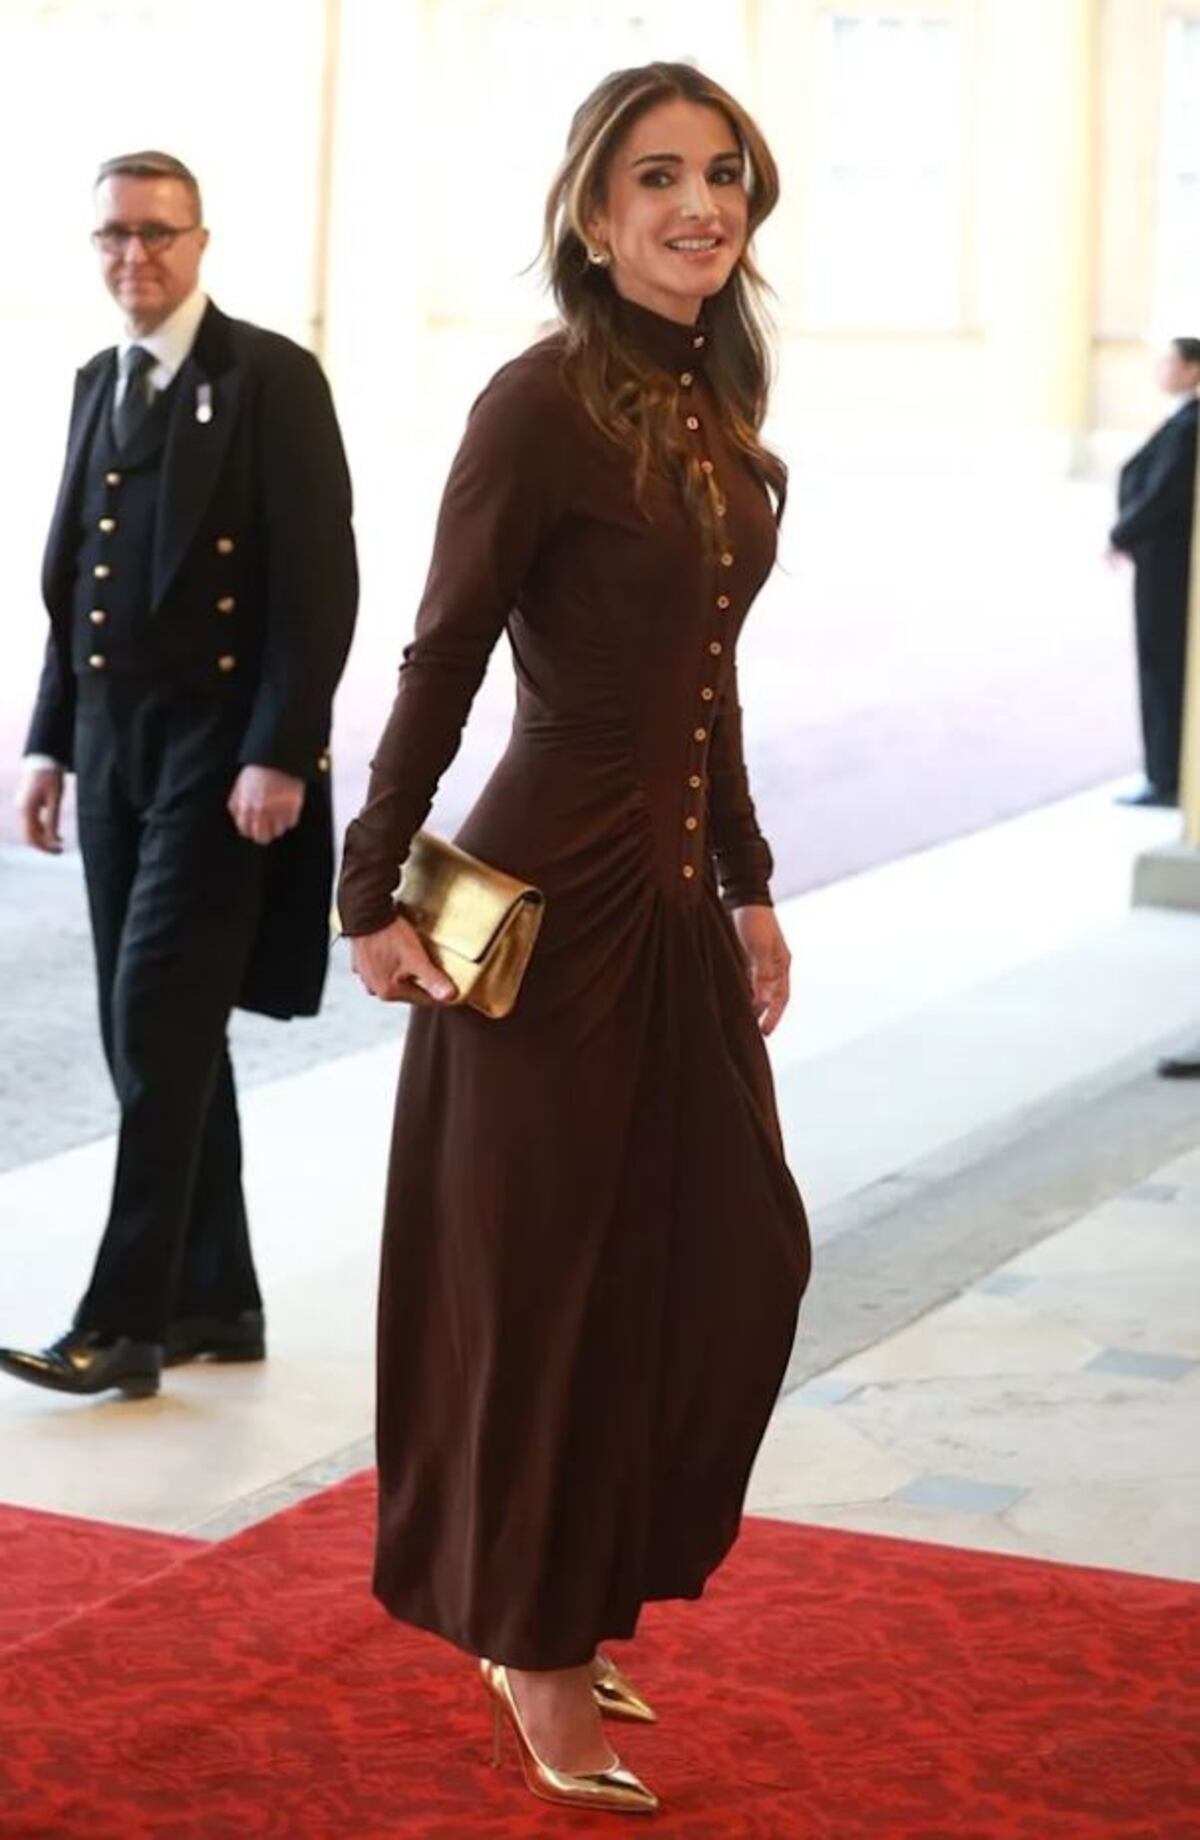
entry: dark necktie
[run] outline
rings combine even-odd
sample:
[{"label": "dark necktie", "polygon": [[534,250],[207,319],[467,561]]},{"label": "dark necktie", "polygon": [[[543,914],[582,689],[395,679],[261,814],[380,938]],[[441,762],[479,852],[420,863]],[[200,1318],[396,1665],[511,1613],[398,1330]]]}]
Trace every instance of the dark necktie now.
[{"label": "dark necktie", "polygon": [[153,355],[143,347],[135,344],[123,355],[122,370],[125,382],[124,392],[113,414],[113,433],[118,449],[124,449],[142,424],[151,406],[152,396],[148,376],[155,363]]}]

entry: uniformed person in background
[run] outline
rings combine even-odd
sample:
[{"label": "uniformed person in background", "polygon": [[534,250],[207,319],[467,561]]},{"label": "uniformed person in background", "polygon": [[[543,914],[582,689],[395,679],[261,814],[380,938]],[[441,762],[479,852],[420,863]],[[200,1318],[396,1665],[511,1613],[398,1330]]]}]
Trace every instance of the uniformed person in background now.
[{"label": "uniformed person in background", "polygon": [[1181,337],[1172,340],[1159,365],[1158,380],[1165,393],[1182,398],[1174,413],[1124,466],[1119,478],[1118,519],[1110,534],[1110,560],[1129,558],[1134,564],[1137,659],[1146,782],[1141,789],[1121,797],[1122,804],[1171,807],[1178,802],[1192,534],[1196,488],[1197,430],[1200,413],[1200,338]]},{"label": "uniformed person in background", "polygon": [[332,699],[348,650],[358,597],[350,483],[330,393],[316,359],[286,338],[225,316],[199,288],[207,237],[197,180],[178,159],[152,151],[107,161],[96,180],[94,241],[104,281],[125,317],[122,342],[92,358],[76,378],[66,462],[45,554],[43,588],[51,624],[19,798],[26,840],[36,849],[57,852],[65,772],[72,771],[97,968],[103,1042],[121,1110],[111,1207],[91,1280],[68,1333],[41,1352],[0,1349],[0,1366],[12,1376],[71,1394],[156,1392],[162,1365],[201,1357],[255,1361],[265,1354],[264,1319],[242,1195],[240,1130],[226,1028],[234,1005],[281,1017],[316,1013],[326,972],[333,847],[328,748]]}]

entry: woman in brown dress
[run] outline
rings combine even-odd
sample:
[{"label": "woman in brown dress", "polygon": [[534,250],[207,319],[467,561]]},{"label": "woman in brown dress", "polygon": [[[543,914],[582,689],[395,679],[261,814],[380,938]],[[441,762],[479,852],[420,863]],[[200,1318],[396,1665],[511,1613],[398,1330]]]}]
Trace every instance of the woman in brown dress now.
[{"label": "woman in brown dress", "polygon": [[785,1162],[764,1044],[787,1002],[788,953],[769,900],[770,859],[747,787],[734,656],[739,626],[772,564],[785,469],[759,442],[767,376],[749,238],[777,200],[777,171],[759,130],[733,98],[689,66],[656,64],[610,76],[580,108],[547,211],[547,257],[563,328],[500,369],[476,403],[446,487],[427,584],[363,810],[348,831],[338,902],[359,977],[377,998],[454,995],[391,900],[401,864],[451,758],[492,648],[507,630],[519,683],[511,743],[457,837],[465,850],[545,891],[546,919],[513,1014],[496,1023],[464,1007],[422,1007],[411,1019],[397,1101],[382,1269],[378,1431],[380,1494],[375,1590],[388,1611],[485,1659],[483,1680],[516,1732],[530,1788],[553,1799],[647,1812],[656,1798],[615,1762],[600,1711],[653,1716],[598,1645],[633,1633],[646,1600],[697,1597],[736,1537],[747,1478],[785,1370],[810,1259],[804,1211]]}]

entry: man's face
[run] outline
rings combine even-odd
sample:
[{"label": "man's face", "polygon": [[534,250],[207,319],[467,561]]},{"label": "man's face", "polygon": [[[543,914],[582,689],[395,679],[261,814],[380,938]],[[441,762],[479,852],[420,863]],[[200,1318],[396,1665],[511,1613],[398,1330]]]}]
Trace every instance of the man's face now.
[{"label": "man's face", "polygon": [[[133,331],[147,333],[162,323],[195,289],[209,233],[195,222],[194,203],[188,188],[178,179],[116,175],[103,180],[95,192],[95,233],[102,277]],[[140,235],[121,234],[145,230],[150,234],[149,247]],[[162,231],[180,232],[163,238]]]}]

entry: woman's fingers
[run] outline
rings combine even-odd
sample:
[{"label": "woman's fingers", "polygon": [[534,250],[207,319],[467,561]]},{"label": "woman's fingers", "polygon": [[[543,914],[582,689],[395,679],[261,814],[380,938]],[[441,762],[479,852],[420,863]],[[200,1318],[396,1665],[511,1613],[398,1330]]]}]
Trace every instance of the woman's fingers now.
[{"label": "woman's fingers", "polygon": [[755,1015],[765,1036],[772,1032],[786,1009],[790,990],[790,952],[775,912],[769,903],[750,903],[734,911],[734,923],[746,965]]},{"label": "woman's fingers", "polygon": [[785,1012],[790,994],[790,975],[788,962],[773,955],[763,964],[754,966],[752,973],[753,997],[761,1031],[765,1037],[772,1033]]},{"label": "woman's fingers", "polygon": [[384,1001],[397,1001],[407,994],[407,987],[414,984],[435,1002],[445,1002],[457,995],[453,983],[430,959],[414,929],[402,916],[378,933],[355,938],[352,942],[352,961],[354,969],[370,994]]}]

